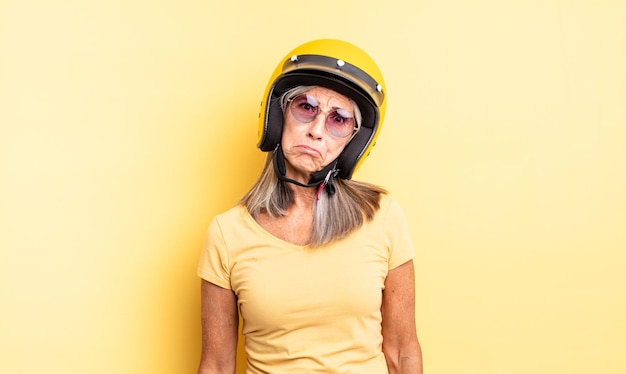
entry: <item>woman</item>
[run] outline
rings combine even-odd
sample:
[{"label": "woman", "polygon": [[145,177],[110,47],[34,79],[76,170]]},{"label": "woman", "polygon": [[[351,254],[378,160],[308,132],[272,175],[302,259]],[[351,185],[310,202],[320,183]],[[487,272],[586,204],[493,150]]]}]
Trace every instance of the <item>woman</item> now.
[{"label": "woman", "polygon": [[213,218],[198,268],[201,279],[203,346],[199,373],[235,373],[239,311],[242,315],[248,373],[422,373],[421,352],[415,330],[413,248],[401,208],[379,186],[351,180],[352,175],[372,148],[379,132],[385,108],[384,82],[376,65],[362,50],[348,43],[336,40],[318,40],[301,45],[283,59],[270,79],[261,108],[258,147],[268,153],[266,164],[258,180],[237,206]]}]

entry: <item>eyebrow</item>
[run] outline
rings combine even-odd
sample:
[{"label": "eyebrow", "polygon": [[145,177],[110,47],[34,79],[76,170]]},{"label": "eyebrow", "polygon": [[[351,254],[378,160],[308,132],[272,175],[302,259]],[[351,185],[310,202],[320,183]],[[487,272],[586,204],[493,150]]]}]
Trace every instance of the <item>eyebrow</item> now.
[{"label": "eyebrow", "polygon": [[354,115],[347,110],[339,107],[333,109],[340,115],[346,118],[354,118]]},{"label": "eyebrow", "polygon": [[305,96],[307,100],[308,104],[313,105],[311,106],[319,107],[319,102],[314,96],[307,94],[305,94]]},{"label": "eyebrow", "polygon": [[[319,107],[319,101],[313,96],[306,93],[304,94],[307,100],[308,104],[313,105],[311,106]],[[336,106],[334,106],[330,108],[339,112],[340,110],[343,111],[351,117],[349,118],[353,118],[353,115],[349,110],[342,107]],[[344,114],[339,113],[342,115]]]}]

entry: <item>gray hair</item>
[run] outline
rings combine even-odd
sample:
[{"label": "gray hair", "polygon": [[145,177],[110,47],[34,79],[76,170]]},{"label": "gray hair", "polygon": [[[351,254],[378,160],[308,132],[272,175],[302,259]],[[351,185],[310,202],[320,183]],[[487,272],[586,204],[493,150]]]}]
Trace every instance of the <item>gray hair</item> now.
[{"label": "gray hair", "polygon": [[[335,186],[335,195],[330,195],[323,191],[319,195],[319,200],[315,201],[312,235],[310,243],[311,247],[318,247],[343,238],[362,226],[364,222],[372,219],[380,207],[380,196],[387,193],[382,187],[367,183],[337,178],[333,182]],[[238,203],[245,206],[252,217],[256,217],[263,213],[267,213],[272,217],[278,217],[285,216],[288,209],[294,202],[294,196],[289,183],[278,179],[273,166],[273,153],[268,153],[264,167],[259,177],[253,186]]]}]

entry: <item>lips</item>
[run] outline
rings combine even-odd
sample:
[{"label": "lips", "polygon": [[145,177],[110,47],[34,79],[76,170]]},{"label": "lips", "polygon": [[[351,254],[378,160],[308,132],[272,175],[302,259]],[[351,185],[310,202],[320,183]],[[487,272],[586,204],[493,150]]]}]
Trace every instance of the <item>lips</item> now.
[{"label": "lips", "polygon": [[320,153],[317,149],[304,145],[299,145],[295,147],[300,150],[300,151],[304,153],[309,154],[316,157],[321,157],[321,151]]}]

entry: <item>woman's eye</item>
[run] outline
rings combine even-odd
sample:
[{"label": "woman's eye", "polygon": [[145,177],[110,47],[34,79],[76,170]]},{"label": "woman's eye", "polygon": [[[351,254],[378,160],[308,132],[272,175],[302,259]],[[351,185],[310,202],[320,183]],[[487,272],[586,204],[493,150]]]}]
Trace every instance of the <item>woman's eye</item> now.
[{"label": "woman's eye", "polygon": [[311,112],[315,112],[316,111],[316,107],[306,102],[304,102],[299,105],[301,109],[307,111]]},{"label": "woman's eye", "polygon": [[344,124],[347,120],[347,119],[337,114],[335,114],[332,118],[335,123],[340,124]]}]

